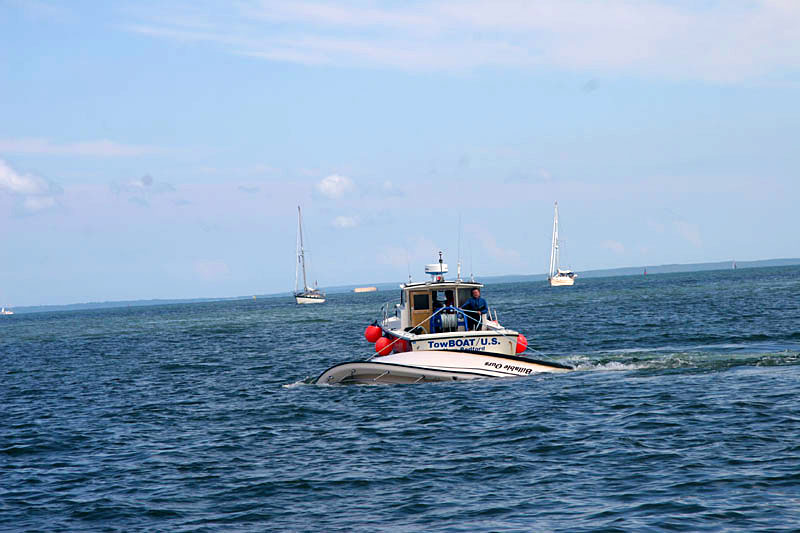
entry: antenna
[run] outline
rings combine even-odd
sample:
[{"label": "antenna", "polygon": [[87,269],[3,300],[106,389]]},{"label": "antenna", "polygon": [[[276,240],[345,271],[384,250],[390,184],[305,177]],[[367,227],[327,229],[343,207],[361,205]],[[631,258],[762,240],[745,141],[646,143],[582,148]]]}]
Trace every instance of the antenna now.
[{"label": "antenna", "polygon": [[472,248],[470,246],[470,281],[473,282],[474,282],[473,266],[473,262],[472,258],[473,258]]},{"label": "antenna", "polygon": [[458,224],[458,251],[457,272],[457,276],[456,281],[461,281],[461,214],[459,211]]},{"label": "antenna", "polygon": [[408,276],[408,282],[411,283],[412,281],[412,277],[410,269],[410,262],[409,255],[407,247],[405,251],[406,253],[407,264]]}]

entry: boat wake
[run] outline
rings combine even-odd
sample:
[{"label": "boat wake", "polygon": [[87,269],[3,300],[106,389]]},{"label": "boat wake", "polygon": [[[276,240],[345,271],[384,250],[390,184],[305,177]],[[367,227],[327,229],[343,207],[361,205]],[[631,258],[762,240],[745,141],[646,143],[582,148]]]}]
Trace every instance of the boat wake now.
[{"label": "boat wake", "polygon": [[654,370],[693,369],[700,371],[715,371],[744,366],[755,366],[759,367],[800,365],[800,351],[786,350],[778,352],[740,353],[715,353],[692,351],[660,353],[647,350],[639,352],[628,351],[624,354],[573,355],[561,361],[574,367],[576,371],[631,371]]}]

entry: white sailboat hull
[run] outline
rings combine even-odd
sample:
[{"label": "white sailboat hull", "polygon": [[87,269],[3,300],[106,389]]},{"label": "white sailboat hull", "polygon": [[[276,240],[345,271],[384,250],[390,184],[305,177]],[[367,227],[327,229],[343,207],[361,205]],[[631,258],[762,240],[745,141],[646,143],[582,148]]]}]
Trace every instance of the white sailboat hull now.
[{"label": "white sailboat hull", "polygon": [[295,298],[297,304],[308,304],[325,303],[326,300],[325,297],[319,296],[304,296],[296,295]]},{"label": "white sailboat hull", "polygon": [[556,276],[549,278],[550,286],[573,286],[575,281],[574,277],[562,276]]},{"label": "white sailboat hull", "polygon": [[522,357],[432,350],[406,352],[376,357],[368,361],[348,362],[337,365],[323,372],[313,383],[321,384],[376,383],[413,383],[467,380],[485,378],[497,378],[522,377],[544,372],[555,372],[559,373],[571,371],[570,367],[556,363],[527,359]]}]

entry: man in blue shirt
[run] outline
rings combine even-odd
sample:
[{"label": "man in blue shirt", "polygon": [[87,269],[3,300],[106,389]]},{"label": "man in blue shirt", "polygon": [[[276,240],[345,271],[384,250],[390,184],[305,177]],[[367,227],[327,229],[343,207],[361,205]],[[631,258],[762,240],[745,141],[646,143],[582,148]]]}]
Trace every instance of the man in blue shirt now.
[{"label": "man in blue shirt", "polygon": [[467,311],[467,316],[469,319],[468,329],[470,330],[477,329],[481,320],[481,315],[488,313],[488,306],[486,300],[481,297],[481,292],[479,288],[472,289],[472,297],[469,299],[461,306],[463,310]]}]

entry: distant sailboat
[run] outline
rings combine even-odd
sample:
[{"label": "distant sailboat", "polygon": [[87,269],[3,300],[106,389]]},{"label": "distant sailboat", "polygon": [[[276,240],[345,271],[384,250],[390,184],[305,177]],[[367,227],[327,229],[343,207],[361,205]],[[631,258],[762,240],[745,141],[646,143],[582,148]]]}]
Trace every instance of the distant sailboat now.
[{"label": "distant sailboat", "polygon": [[552,240],[550,260],[550,265],[548,279],[551,286],[572,286],[577,276],[572,270],[560,268],[560,253],[558,235],[558,205],[555,201],[554,219]]},{"label": "distant sailboat", "polygon": [[1,307],[3,308],[0,308],[0,315],[4,315],[7,316],[12,315],[15,313],[9,309],[4,308],[6,307]]},{"label": "distant sailboat", "polygon": [[[306,273],[305,254],[303,240],[301,207],[298,205],[298,229],[296,274],[294,295],[297,304],[325,303],[325,294],[319,290],[316,285],[312,288],[308,286]],[[299,273],[302,269],[303,287],[303,291],[298,290]]]}]

